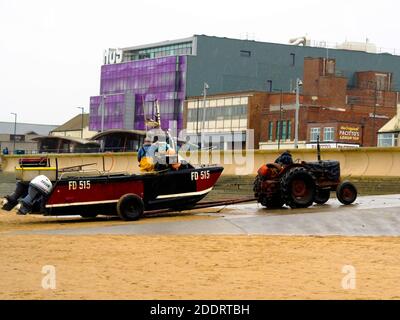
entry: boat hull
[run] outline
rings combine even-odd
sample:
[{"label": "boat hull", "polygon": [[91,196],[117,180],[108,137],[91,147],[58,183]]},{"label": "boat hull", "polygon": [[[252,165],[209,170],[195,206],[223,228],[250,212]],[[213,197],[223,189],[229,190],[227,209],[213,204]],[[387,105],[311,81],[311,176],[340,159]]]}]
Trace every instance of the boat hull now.
[{"label": "boat hull", "polygon": [[209,166],[207,167],[195,168],[140,175],[104,175],[85,177],[79,175],[60,179],[55,183],[52,191],[43,205],[43,214],[48,215],[72,215],[77,214],[90,216],[100,214],[115,215],[118,201],[125,194],[135,194],[142,198],[146,211],[171,208],[181,210],[190,208],[207,195],[213,188],[223,170],[221,166]]}]

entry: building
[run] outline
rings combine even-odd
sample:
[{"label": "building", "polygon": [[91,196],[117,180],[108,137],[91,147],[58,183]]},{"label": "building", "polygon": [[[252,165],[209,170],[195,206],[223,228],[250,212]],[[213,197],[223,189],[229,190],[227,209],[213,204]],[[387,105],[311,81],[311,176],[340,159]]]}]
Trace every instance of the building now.
[{"label": "building", "polygon": [[38,136],[32,139],[32,140],[37,142],[38,146],[38,152],[41,153],[93,153],[100,152],[100,142],[94,141],[68,136],[47,135],[49,136]]},{"label": "building", "polygon": [[101,147],[99,151],[102,152],[127,152],[132,151],[137,152],[143,144],[146,133],[145,131],[137,130],[111,129],[101,132],[100,132],[92,137],[91,140],[99,142],[99,144]]},{"label": "building", "polygon": [[[202,143],[201,139],[205,140],[207,146],[211,145],[215,148],[223,150],[230,150],[236,148],[253,148],[259,144],[259,127],[260,121],[259,117],[262,106],[266,104],[269,94],[264,92],[252,91],[247,92],[237,92],[222,94],[210,95],[205,99],[206,111],[203,115],[204,105],[203,97],[199,96],[190,98],[186,101],[184,111],[184,126],[191,142],[199,145]],[[254,141],[248,141],[248,129],[254,130]],[[199,137],[202,133],[203,137]]]},{"label": "building", "polygon": [[5,122],[0,122],[0,150],[8,149],[10,154],[14,152],[23,153],[34,153],[38,151],[38,146],[37,142],[32,139],[40,135],[48,135],[50,131],[57,127],[56,125],[34,124],[23,123]]},{"label": "building", "polygon": [[[376,146],[376,131],[395,114],[398,101],[398,92],[393,91],[393,73],[384,71],[359,71],[354,73],[354,85],[349,86],[349,80],[336,69],[336,60],[323,58],[305,58],[302,90],[299,96],[299,148],[314,148],[318,137],[323,148]],[[205,100],[206,110],[203,118],[204,96],[187,98],[184,114],[185,126],[192,142],[199,142],[201,132],[207,145],[211,140],[214,147],[221,149],[231,149],[234,143],[250,148],[273,149],[294,148],[295,126],[296,93],[274,90],[270,92],[253,91],[208,95]],[[246,133],[249,128],[254,131],[254,140],[248,143]]]},{"label": "building", "polygon": [[89,131],[89,114],[79,114],[60,126],[53,129],[49,134],[55,136],[68,137],[84,139],[88,139],[97,134],[97,131]]},{"label": "building", "polygon": [[[323,82],[330,83],[340,87],[348,86],[354,87],[353,95],[345,94],[335,96],[338,102],[342,102],[345,96],[358,98],[359,90],[366,89],[359,85],[360,80],[368,88],[369,83],[363,80],[369,74],[355,75],[359,71],[380,70],[391,73],[388,82],[395,91],[400,91],[400,56],[384,53],[380,54],[351,50],[347,46],[342,49],[330,49],[318,47],[290,45],[196,35],[188,38],[119,49],[110,49],[105,52],[101,69],[100,90],[99,95],[90,97],[90,113],[89,128],[93,131],[101,131],[111,129],[145,130],[144,119],[152,115],[156,98],[160,103],[163,128],[175,128],[180,129],[184,127],[183,114],[184,101],[200,96],[203,92],[204,82],[209,85],[206,95],[216,95],[241,92],[268,92],[279,89],[285,92],[293,92],[296,78],[302,78],[305,66],[304,62],[306,57],[329,57],[325,65],[327,74],[333,67],[329,61],[336,60],[335,70],[340,70],[335,79],[319,79]],[[310,83],[307,88],[312,92],[316,87]],[[328,85],[322,85],[318,88],[328,88]],[[322,100],[322,92],[318,96]]]},{"label": "building", "polygon": [[[377,130],[395,115],[398,102],[398,92],[394,91],[394,77],[392,72],[384,71],[356,71],[353,75],[354,79],[352,83],[337,70],[337,61],[333,59],[306,57],[304,63],[303,87],[300,99],[299,124],[299,147],[315,147],[318,136],[323,147],[344,147],[377,146]],[[260,149],[274,149],[278,146],[290,148],[294,146],[294,132],[293,128],[296,106],[294,93],[272,94],[268,107],[260,111],[261,126],[264,130],[260,130]]]},{"label": "building", "polygon": [[397,111],[396,115],[381,128],[379,129],[378,134],[378,146],[381,147],[400,147],[400,139],[398,139],[400,132],[400,104],[398,104],[397,107]]}]

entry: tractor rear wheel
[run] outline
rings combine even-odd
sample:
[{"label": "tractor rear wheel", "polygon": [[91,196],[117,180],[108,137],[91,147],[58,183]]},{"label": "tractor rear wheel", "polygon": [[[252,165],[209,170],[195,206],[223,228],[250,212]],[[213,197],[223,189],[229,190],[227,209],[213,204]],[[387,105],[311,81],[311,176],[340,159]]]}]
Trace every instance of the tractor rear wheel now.
[{"label": "tractor rear wheel", "polygon": [[140,218],[143,214],[144,210],[144,205],[143,201],[138,195],[134,194],[124,194],[119,200],[117,204],[117,212],[119,217],[123,220],[136,220]]},{"label": "tractor rear wheel", "polygon": [[281,179],[281,191],[282,197],[285,203],[292,208],[305,208],[310,206],[314,201],[316,190],[316,186],[313,178],[309,172],[303,167],[294,167],[287,172]]},{"label": "tractor rear wheel", "polygon": [[259,202],[265,207],[269,209],[281,209],[284,204],[284,202],[280,196],[278,196],[280,195],[269,198],[268,198],[264,196],[261,197]]},{"label": "tractor rear wheel", "polygon": [[349,205],[355,201],[357,197],[357,190],[355,186],[350,182],[349,181],[345,181],[339,185],[336,192],[338,200],[343,204],[345,205]]},{"label": "tractor rear wheel", "polygon": [[330,190],[328,189],[317,189],[316,192],[314,202],[321,205],[326,203],[329,199],[330,197]]}]

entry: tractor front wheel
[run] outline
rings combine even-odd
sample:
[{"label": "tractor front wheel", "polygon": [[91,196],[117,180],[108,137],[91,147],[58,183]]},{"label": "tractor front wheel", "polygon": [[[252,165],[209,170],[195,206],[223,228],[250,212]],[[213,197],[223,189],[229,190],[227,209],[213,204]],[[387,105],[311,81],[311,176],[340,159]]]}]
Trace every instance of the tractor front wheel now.
[{"label": "tractor front wheel", "polygon": [[345,181],[339,185],[336,192],[338,200],[343,204],[345,205],[349,205],[351,204],[356,200],[357,196],[357,190],[355,186],[350,182],[349,181]]}]

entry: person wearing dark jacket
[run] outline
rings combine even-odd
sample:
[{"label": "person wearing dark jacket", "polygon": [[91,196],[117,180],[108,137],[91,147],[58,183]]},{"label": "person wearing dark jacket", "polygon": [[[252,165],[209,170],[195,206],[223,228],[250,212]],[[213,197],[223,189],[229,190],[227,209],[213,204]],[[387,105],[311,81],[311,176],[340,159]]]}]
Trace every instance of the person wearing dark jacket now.
[{"label": "person wearing dark jacket", "polygon": [[275,163],[279,164],[284,166],[293,164],[293,159],[291,153],[288,151],[284,151],[275,161]]}]

